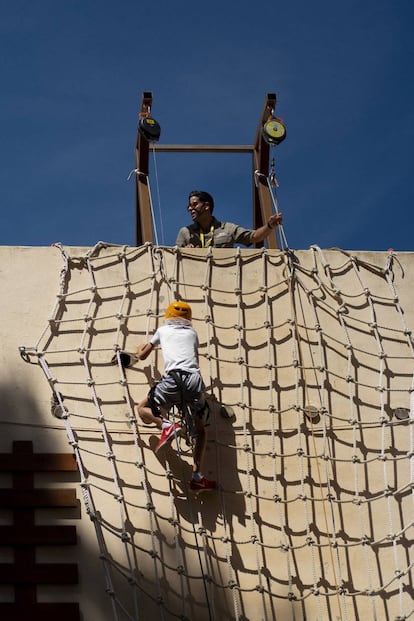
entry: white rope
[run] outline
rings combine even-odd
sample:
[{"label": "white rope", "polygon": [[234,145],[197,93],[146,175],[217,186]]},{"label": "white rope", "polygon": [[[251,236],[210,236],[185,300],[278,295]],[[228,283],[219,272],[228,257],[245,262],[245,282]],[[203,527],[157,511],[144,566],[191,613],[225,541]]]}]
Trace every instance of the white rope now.
[{"label": "white rope", "polygon": [[152,194],[151,187],[149,175],[146,173],[144,173],[138,169],[132,169],[127,177],[127,181],[131,180],[132,175],[140,175],[145,177],[147,182],[150,210],[151,218],[154,231],[155,245],[159,246],[158,239],[157,225],[154,212]]},{"label": "white rope", "polygon": [[[268,188],[273,208],[275,214],[279,215],[280,214],[278,201],[276,191],[276,187],[271,181],[271,177],[266,175],[262,173],[258,170],[254,170],[254,176],[255,184],[257,187],[259,177],[263,177],[266,181]],[[280,224],[276,227],[280,237],[280,250],[286,250],[289,248],[283,226],[284,225]]]},{"label": "white rope", "polygon": [[157,200],[158,208],[158,215],[160,223],[161,233],[161,241],[162,245],[165,245],[165,241],[164,228],[162,212],[161,205],[160,188],[158,174],[157,160],[156,156],[155,143],[152,143],[152,150],[154,166],[155,179],[156,183]]}]

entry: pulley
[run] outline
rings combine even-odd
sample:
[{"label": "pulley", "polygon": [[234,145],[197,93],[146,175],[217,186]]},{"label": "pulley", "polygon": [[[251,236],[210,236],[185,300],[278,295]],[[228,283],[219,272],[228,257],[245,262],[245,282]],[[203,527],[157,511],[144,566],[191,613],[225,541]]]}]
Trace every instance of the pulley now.
[{"label": "pulley", "polygon": [[161,130],[160,126],[156,120],[149,116],[145,116],[139,120],[138,129],[141,134],[150,142],[157,142],[160,137]]},{"label": "pulley", "polygon": [[268,144],[273,145],[278,145],[285,139],[286,135],[286,129],[281,119],[276,117],[271,117],[263,126],[262,131],[262,135],[264,139]]}]

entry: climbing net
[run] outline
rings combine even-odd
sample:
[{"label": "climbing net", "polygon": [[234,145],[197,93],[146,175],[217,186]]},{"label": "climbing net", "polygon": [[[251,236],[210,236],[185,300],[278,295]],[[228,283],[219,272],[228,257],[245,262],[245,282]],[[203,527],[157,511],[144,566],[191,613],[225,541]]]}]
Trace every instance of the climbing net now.
[{"label": "climbing net", "polygon": [[[76,457],[85,507],[95,529],[108,597],[116,620],[169,619],[301,620],[414,619],[412,557],[414,466],[414,399],[412,318],[402,262],[393,252],[380,254],[381,266],[372,262],[373,255],[332,250],[289,251],[213,249],[197,250],[144,246],[136,248],[99,244],[81,257],[58,245],[63,262],[55,305],[35,346],[20,348],[23,359],[38,362],[52,390],[52,413],[59,418]],[[206,476],[218,479],[218,492],[208,495],[188,496],[186,483],[191,471],[191,454],[183,442],[155,455],[158,431],[139,422],[133,409],[162,371],[162,358],[157,352],[144,362],[122,365],[122,354],[128,351],[133,363],[136,346],[147,340],[162,320],[165,305],[176,298],[190,302],[200,342],[200,364],[213,414],[204,468]],[[232,420],[219,415],[221,402],[232,406],[236,415]]]}]

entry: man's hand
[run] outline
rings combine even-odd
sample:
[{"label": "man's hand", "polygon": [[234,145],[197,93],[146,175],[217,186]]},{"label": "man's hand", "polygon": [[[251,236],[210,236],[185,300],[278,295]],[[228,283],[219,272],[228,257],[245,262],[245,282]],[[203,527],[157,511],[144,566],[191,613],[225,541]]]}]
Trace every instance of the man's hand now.
[{"label": "man's hand", "polygon": [[281,225],[282,223],[282,214],[280,213],[276,214],[273,214],[269,219],[267,223],[268,228],[271,229],[275,228],[277,225]]}]

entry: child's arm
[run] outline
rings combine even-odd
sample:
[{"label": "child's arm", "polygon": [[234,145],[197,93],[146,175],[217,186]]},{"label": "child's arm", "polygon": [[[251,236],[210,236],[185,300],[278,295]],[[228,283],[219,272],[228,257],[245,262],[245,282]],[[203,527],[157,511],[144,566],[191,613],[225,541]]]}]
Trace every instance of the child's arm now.
[{"label": "child's arm", "polygon": [[145,360],[150,354],[154,348],[154,346],[150,343],[144,343],[146,344],[142,344],[137,347],[137,358],[140,360]]}]

